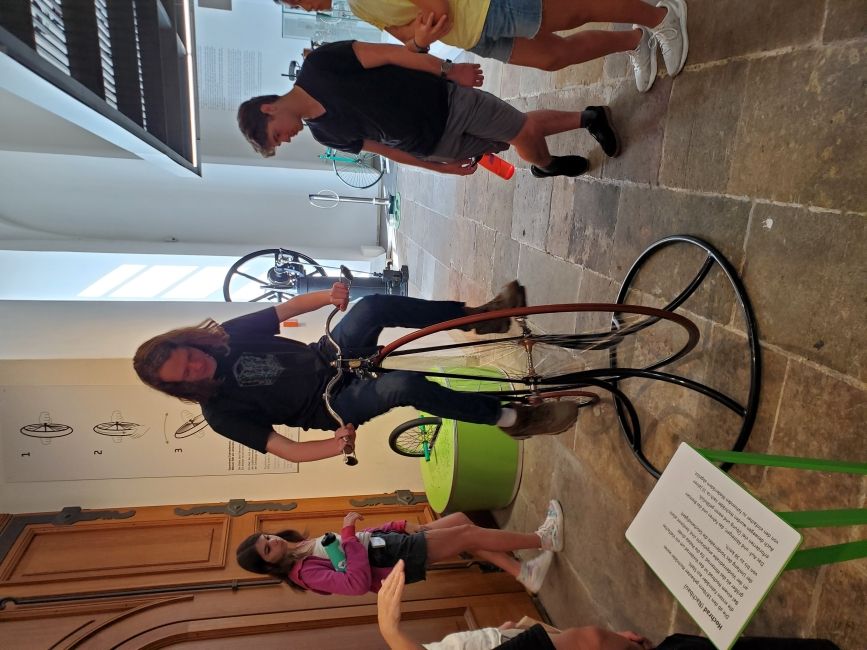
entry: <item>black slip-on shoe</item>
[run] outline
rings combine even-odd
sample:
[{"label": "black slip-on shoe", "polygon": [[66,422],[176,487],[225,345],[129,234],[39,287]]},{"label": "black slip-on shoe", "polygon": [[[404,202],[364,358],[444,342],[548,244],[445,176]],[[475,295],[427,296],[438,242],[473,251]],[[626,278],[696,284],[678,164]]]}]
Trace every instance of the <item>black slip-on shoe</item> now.
[{"label": "black slip-on shoe", "polygon": [[543,178],[559,176],[577,177],[585,173],[589,168],[589,162],[586,158],[576,155],[568,156],[552,156],[552,161],[547,167],[543,168],[535,165],[531,165],[530,169],[533,176],[537,178]]},{"label": "black slip-on shoe", "polygon": [[590,134],[595,139],[599,142],[604,153],[608,156],[613,158],[619,155],[620,151],[620,144],[619,139],[613,127],[609,108],[606,106],[589,106],[585,109],[585,113],[592,113],[593,117],[585,124],[582,125]]}]

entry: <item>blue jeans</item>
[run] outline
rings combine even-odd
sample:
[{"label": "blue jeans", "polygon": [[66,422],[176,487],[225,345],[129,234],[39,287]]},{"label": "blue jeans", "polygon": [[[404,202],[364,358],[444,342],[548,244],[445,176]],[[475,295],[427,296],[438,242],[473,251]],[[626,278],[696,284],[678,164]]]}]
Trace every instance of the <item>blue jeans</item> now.
[{"label": "blue jeans", "polygon": [[[338,391],[333,401],[334,408],[346,422],[357,426],[397,406],[411,406],[440,417],[476,423],[495,424],[499,418],[501,408],[499,400],[493,397],[448,389],[416,373],[407,371],[394,371],[381,374],[379,378],[363,379],[351,376]],[[463,303],[452,301],[430,301],[394,295],[376,294],[363,298],[350,310],[332,331],[332,335],[341,347],[344,356],[367,356],[377,351],[379,333],[386,327],[403,327],[420,328],[466,315]]]}]

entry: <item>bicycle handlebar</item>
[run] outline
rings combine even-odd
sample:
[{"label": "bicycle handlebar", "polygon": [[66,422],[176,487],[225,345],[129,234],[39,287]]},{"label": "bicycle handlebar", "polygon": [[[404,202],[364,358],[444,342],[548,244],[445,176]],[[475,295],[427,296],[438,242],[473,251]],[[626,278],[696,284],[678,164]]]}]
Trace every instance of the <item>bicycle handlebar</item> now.
[{"label": "bicycle handlebar", "polygon": [[[343,376],[342,357],[342,351],[339,345],[331,335],[331,323],[335,315],[341,310],[336,306],[326,319],[325,330],[327,340],[334,348],[336,352],[334,365],[336,369],[335,375],[331,378],[326,386],[323,396],[326,408],[331,416],[336,420],[340,428],[346,426],[342,418],[333,408],[331,402],[331,391],[339,382]],[[348,450],[344,448],[343,453],[345,465],[354,466],[359,463],[355,454],[354,446],[350,446]],[[347,288],[351,287],[353,276],[350,270],[345,266],[341,264],[340,269],[342,277],[340,281],[345,284]]]}]

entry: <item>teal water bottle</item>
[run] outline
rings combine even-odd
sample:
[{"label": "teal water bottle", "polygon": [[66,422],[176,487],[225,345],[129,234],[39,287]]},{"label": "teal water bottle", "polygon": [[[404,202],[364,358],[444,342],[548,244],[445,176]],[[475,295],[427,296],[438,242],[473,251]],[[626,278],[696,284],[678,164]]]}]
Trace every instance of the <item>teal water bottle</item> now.
[{"label": "teal water bottle", "polygon": [[333,565],[335,570],[342,573],[346,573],[346,557],[339,544],[336,535],[332,532],[328,532],[323,537],[321,543]]}]

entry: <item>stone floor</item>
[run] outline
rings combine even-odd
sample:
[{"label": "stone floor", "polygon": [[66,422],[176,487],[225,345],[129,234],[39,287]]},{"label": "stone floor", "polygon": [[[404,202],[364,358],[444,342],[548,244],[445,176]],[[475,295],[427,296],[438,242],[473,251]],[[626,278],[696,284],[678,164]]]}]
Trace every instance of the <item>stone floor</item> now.
[{"label": "stone floor", "polygon": [[[652,242],[671,234],[696,235],[721,250],[742,277],[757,316],[764,366],[760,410],[748,449],[763,452],[867,461],[867,223],[865,95],[867,72],[867,0],[689,0],[690,55],[685,70],[674,80],[661,74],[650,93],[639,96],[622,54],[550,74],[483,61],[486,89],[522,109],[579,109],[592,104],[609,104],[625,146],[620,158],[608,160],[584,131],[550,138],[551,152],[587,154],[593,171],[578,179],[536,180],[512,151],[507,156],[519,169],[508,183],[481,170],[463,179],[401,166],[392,181],[401,194],[403,211],[396,247],[400,260],[411,268],[414,295],[482,302],[515,276],[527,286],[530,303],[613,301],[629,265]],[[657,640],[674,631],[697,631],[694,624],[624,540],[624,531],[653,484],[621,441],[609,400],[583,412],[575,432],[526,442],[524,482],[512,508],[495,514],[503,526],[522,530],[535,528],[551,495],[563,501],[568,527],[565,553],[560,554],[539,597],[560,626],[594,623],[639,631]],[[785,573],[750,625],[748,633],[835,639],[843,648],[863,648],[867,632],[867,560]],[[716,270],[684,308],[701,329],[701,344],[677,369],[744,399],[746,344],[742,319],[729,286]],[[624,383],[640,410],[650,458],[663,466],[680,439],[721,446],[732,440],[740,419],[680,388]],[[867,478],[780,470],[735,469],[736,475],[777,510],[865,507]],[[641,275],[631,301],[660,304],[696,262],[694,253],[678,247],[667,251]],[[807,545],[867,538],[867,526],[806,532]]]}]

